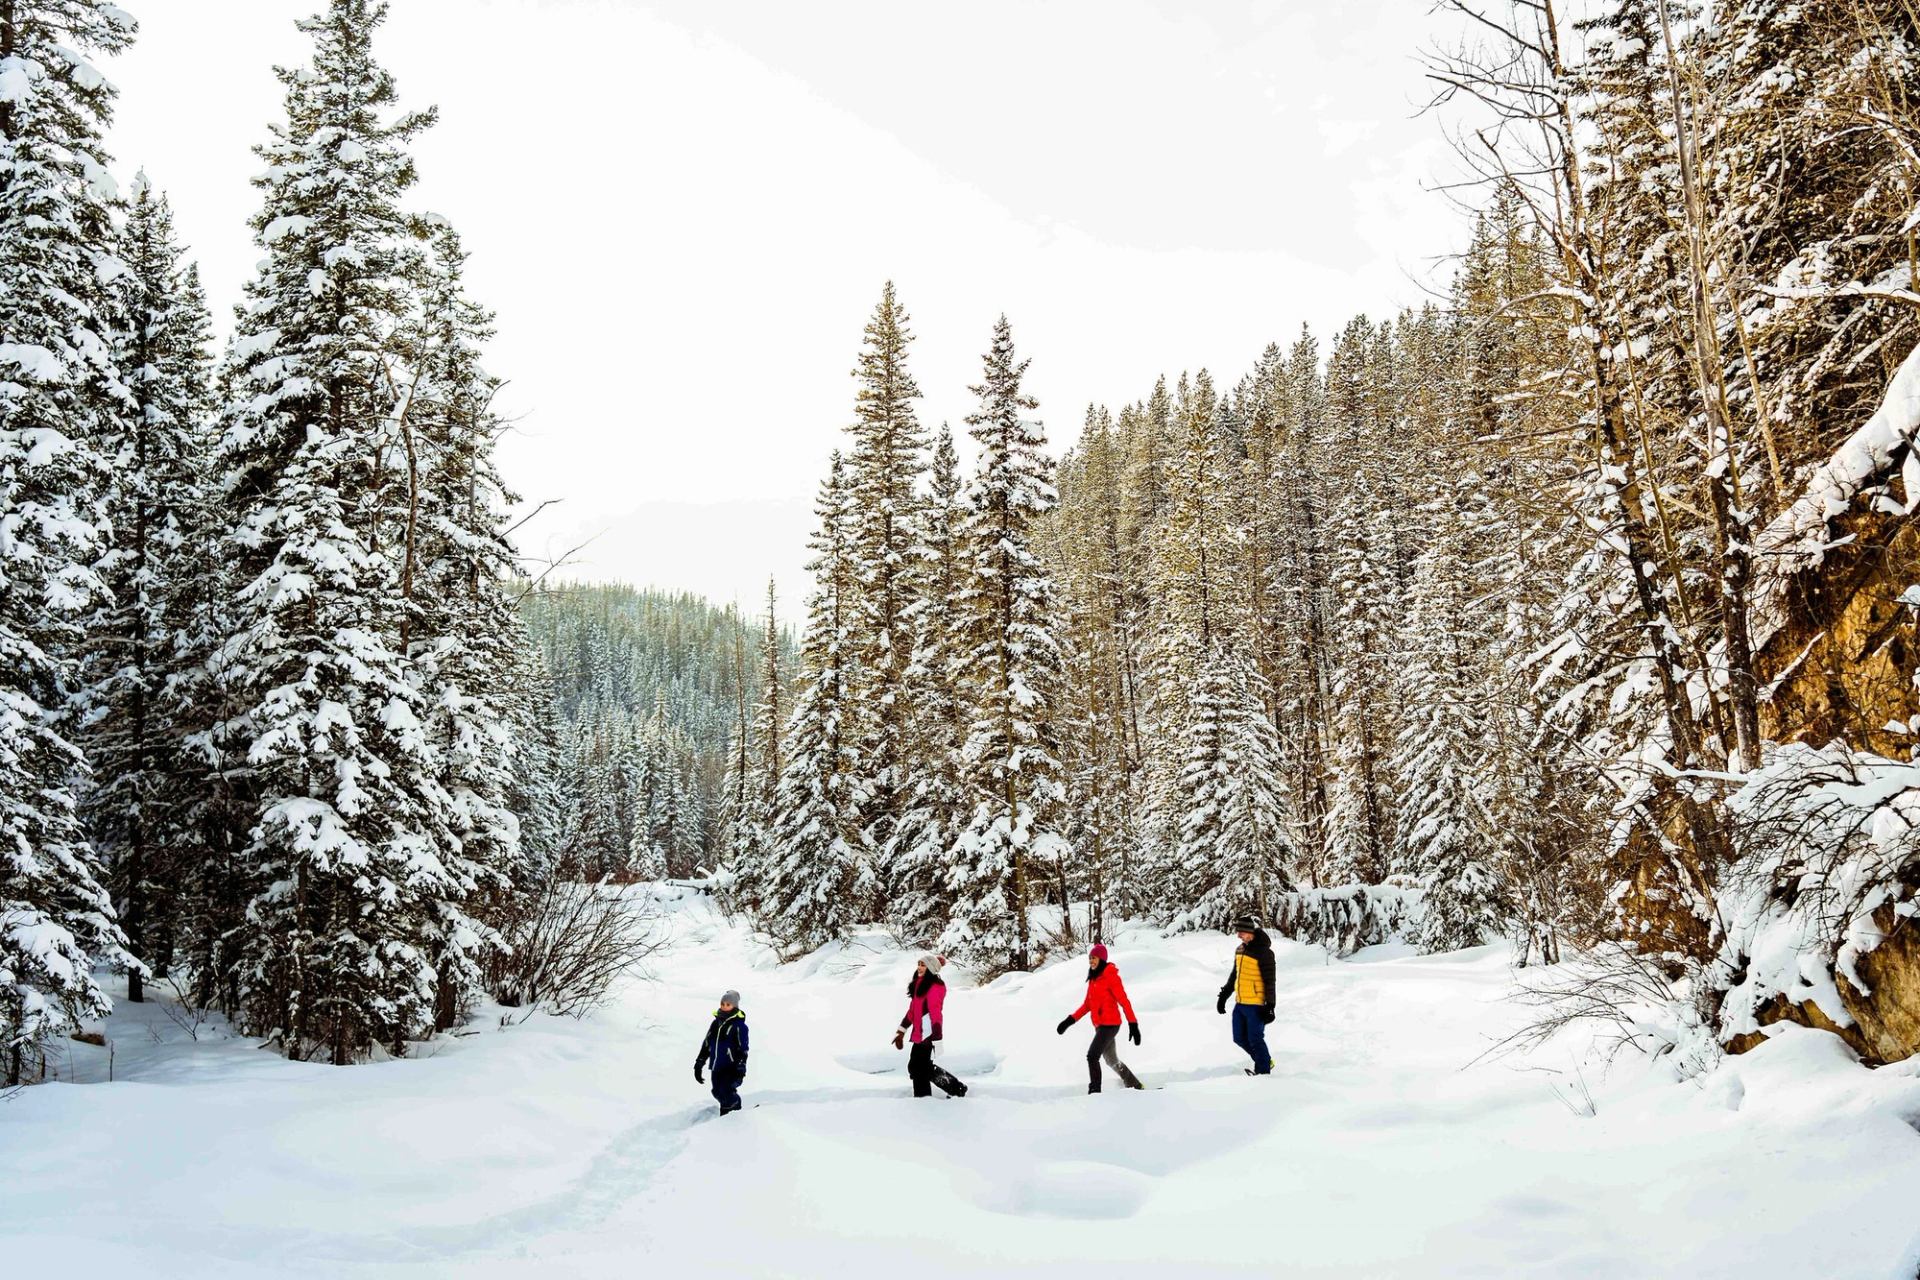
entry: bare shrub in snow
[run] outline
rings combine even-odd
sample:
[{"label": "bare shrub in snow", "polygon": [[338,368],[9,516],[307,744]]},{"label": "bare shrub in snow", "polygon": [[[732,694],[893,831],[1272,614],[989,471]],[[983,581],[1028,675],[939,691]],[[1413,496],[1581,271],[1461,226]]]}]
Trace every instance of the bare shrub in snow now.
[{"label": "bare shrub in snow", "polygon": [[1710,1030],[1708,987],[1692,977],[1672,978],[1662,957],[1645,953],[1630,945],[1606,941],[1570,962],[1525,978],[1515,998],[1539,1011],[1536,1017],[1488,1051],[1488,1057],[1539,1049],[1562,1033],[1583,1026],[1598,1030],[1594,1042],[1605,1060],[1631,1049],[1656,1057],[1673,1055],[1678,1074],[1691,1077],[1711,1067],[1721,1057]]},{"label": "bare shrub in snow", "polygon": [[494,982],[495,998],[508,1007],[542,1007],[563,1015],[580,1017],[602,1003],[617,980],[635,971],[667,942],[657,905],[644,885],[615,885],[606,880],[581,884],[555,875],[517,901],[500,928],[512,950],[499,959]]}]

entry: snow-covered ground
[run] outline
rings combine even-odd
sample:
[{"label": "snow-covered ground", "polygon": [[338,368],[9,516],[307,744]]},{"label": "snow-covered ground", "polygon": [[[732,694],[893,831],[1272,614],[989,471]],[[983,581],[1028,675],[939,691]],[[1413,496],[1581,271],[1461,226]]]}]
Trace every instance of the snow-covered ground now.
[{"label": "snow-covered ground", "polygon": [[[942,1061],[974,1087],[966,1099],[913,1101],[891,1038],[912,961],[875,938],[778,969],[748,937],[690,898],[668,917],[679,943],[614,1005],[586,1022],[546,1017],[425,1047],[420,1057],[348,1069],[291,1063],[206,1027],[195,1041],[158,1005],[124,1006],[109,1024],[116,1084],[48,1084],[0,1101],[0,1254],[14,1276],[258,1277],[1011,1276],[1565,1277],[1914,1280],[1920,1256],[1920,1064],[1867,1072],[1832,1037],[1795,1028],[1702,1080],[1676,1083],[1655,1063],[1621,1060],[1607,1074],[1563,1044],[1524,1059],[1475,1059],[1523,1019],[1497,948],[1435,958],[1376,952],[1343,962],[1281,942],[1274,1077],[1249,1080],[1213,1003],[1232,945],[1220,936],[1123,935],[1113,950],[1142,1020],[1144,1045],[1123,1055],[1155,1090],[1084,1095],[1085,1022],[1060,1038],[1053,1027],[1081,998],[1083,965],[1074,959],[978,989],[953,972]],[[739,987],[754,1037],[747,1112],[721,1120],[690,1070],[699,1036],[720,990]],[[106,1052],[80,1047],[72,1065],[84,1082],[106,1076]]]}]

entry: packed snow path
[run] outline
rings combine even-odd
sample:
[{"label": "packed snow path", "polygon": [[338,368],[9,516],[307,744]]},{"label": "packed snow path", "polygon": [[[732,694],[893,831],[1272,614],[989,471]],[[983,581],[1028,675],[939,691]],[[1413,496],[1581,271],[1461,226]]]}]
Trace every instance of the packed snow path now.
[{"label": "packed snow path", "polygon": [[[1506,998],[1513,979],[1496,948],[1438,958],[1380,954],[1344,962],[1280,942],[1274,1078],[1250,1080],[1213,1003],[1232,943],[1218,936],[1122,935],[1113,952],[1141,1017],[1145,1044],[1123,1054],[1154,1090],[1084,1095],[1085,1024],[1053,1034],[1083,990],[1077,959],[975,989],[955,975],[941,1061],[973,1086],[969,1098],[914,1101],[891,1044],[913,958],[867,939],[780,969],[744,935],[692,899],[672,909],[677,946],[615,1005],[584,1022],[546,1017],[425,1047],[420,1058],[347,1069],[291,1063],[204,1026],[195,1041],[160,1005],[125,1006],[111,1024],[116,1084],[45,1085],[0,1103],[0,1251],[12,1273],[219,1277],[1045,1276],[1544,1277],[1914,1280],[1920,1255],[1920,1071],[1860,1069],[1833,1038],[1796,1029],[1701,1081],[1677,1084],[1644,1058],[1620,1062],[1606,1077],[1563,1045],[1527,1059],[1475,1060],[1528,1014]],[[754,1040],[745,1113],[720,1120],[690,1070],[699,1035],[721,989],[741,989]],[[106,1076],[105,1052],[80,1049],[72,1064],[84,1082]]]}]

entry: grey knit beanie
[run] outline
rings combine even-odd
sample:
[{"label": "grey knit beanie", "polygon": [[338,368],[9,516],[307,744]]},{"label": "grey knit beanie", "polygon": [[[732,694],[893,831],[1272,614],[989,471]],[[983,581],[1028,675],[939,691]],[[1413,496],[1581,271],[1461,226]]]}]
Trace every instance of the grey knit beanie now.
[{"label": "grey knit beanie", "polygon": [[736,990],[729,990],[724,992],[720,999],[721,1005],[731,1005],[737,1009],[740,1003],[740,993]]},{"label": "grey knit beanie", "polygon": [[943,965],[943,959],[937,955],[929,954],[920,957],[920,963],[924,964],[930,974],[940,975]]}]

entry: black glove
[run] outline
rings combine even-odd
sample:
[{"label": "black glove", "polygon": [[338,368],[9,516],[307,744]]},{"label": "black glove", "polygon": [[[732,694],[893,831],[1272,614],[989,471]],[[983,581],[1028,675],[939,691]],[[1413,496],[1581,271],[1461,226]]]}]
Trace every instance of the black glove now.
[{"label": "black glove", "polygon": [[1073,1025],[1074,1019],[1069,1017],[1062,1020],[1056,1028],[1057,1034],[1064,1035],[1069,1028]]},{"label": "black glove", "polygon": [[1228,993],[1223,990],[1219,995],[1217,1002],[1217,1012],[1223,1015],[1227,1013],[1227,1007]]},{"label": "black glove", "polygon": [[943,1037],[943,1032],[941,1024],[934,1024],[931,1036],[932,1041],[941,1041]]},{"label": "black glove", "polygon": [[1128,1025],[1128,1032],[1131,1042],[1136,1046],[1141,1045],[1141,1035],[1138,1022],[1130,1022]]},{"label": "black glove", "polygon": [[1276,1015],[1273,1008],[1268,1007],[1262,1009],[1261,1015],[1263,1024],[1270,1024],[1274,1022]]},{"label": "black glove", "polygon": [[705,1083],[702,1064],[695,1063],[694,1074],[697,1083]]}]

